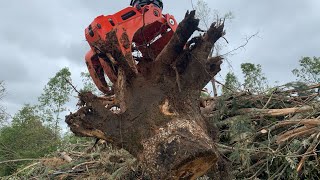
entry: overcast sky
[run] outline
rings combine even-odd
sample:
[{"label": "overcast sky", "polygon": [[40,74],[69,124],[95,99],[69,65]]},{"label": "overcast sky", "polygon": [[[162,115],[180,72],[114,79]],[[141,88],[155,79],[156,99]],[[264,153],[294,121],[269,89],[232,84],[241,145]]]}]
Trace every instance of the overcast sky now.
[{"label": "overcast sky", "polygon": [[[74,83],[80,85],[80,72],[85,70],[84,56],[88,49],[84,36],[84,30],[95,17],[102,14],[112,14],[129,5],[129,0],[31,0],[25,1],[17,0],[1,1],[0,12],[0,79],[5,81],[8,93],[2,104],[7,107],[8,113],[13,114],[25,103],[35,103],[48,79],[53,76],[57,71],[66,66],[71,70]],[[209,8],[218,10],[221,15],[231,11],[235,18],[226,24],[227,37],[229,44],[223,51],[230,50],[244,43],[246,38],[259,31],[258,37],[253,38],[246,47],[228,58],[235,72],[239,72],[240,64],[244,62],[260,63],[270,83],[277,81],[281,83],[295,80],[290,71],[298,65],[298,60],[303,56],[320,56],[320,0],[314,0],[208,0]],[[164,0],[164,12],[173,14],[179,22],[187,10],[192,9],[191,0]],[[226,62],[223,71],[218,79],[222,81],[222,76],[231,68]],[[74,106],[70,106],[70,110],[75,110]]]}]

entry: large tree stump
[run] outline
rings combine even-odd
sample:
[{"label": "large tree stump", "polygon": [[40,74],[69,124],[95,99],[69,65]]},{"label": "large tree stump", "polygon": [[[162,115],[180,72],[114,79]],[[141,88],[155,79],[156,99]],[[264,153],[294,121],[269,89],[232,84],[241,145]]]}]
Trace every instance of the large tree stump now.
[{"label": "large tree stump", "polygon": [[[187,42],[191,36],[198,28],[199,20],[195,18],[195,11],[186,14],[185,19],[180,23],[176,32],[168,44],[154,61],[140,62],[138,65],[139,73],[132,74],[125,71],[126,67],[119,67],[118,82],[114,85],[115,96],[114,103],[121,109],[117,112],[111,112],[106,98],[98,97],[90,93],[79,94],[83,106],[76,112],[66,117],[66,121],[71,129],[76,135],[94,137],[103,139],[117,146],[125,149],[142,162],[150,173],[153,179],[194,179],[206,173],[211,167],[217,163],[218,155],[208,128],[209,124],[200,112],[200,91],[220,70],[220,65],[222,61],[221,57],[208,58],[210,51],[218,39],[224,35],[224,22],[213,23],[207,33]],[[127,56],[121,56],[114,59],[122,59]]]}]

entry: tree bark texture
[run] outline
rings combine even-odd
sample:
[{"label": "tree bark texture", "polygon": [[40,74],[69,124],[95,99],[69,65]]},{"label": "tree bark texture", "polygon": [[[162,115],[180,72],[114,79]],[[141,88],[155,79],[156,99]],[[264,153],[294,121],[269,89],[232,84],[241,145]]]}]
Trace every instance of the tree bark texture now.
[{"label": "tree bark texture", "polygon": [[[118,80],[114,87],[115,94],[110,105],[110,99],[96,96],[90,93],[83,93],[79,95],[82,106],[78,111],[66,117],[66,121],[73,132],[77,135],[81,136],[94,137],[105,140],[119,147],[124,148],[144,164],[146,169],[151,175],[153,179],[194,179],[206,173],[218,160],[218,154],[212,138],[208,122],[200,112],[200,91],[220,70],[222,58],[216,57],[208,58],[210,51],[218,39],[224,35],[224,22],[213,23],[207,33],[188,41],[192,35],[198,28],[199,20],[195,18],[195,10],[187,13],[184,20],[180,23],[174,35],[170,41],[154,61],[139,62],[137,66],[138,72],[127,70],[130,66],[125,63],[126,55],[112,54],[116,61],[120,59],[118,75]],[[114,106],[119,107],[117,111],[109,110]]]}]

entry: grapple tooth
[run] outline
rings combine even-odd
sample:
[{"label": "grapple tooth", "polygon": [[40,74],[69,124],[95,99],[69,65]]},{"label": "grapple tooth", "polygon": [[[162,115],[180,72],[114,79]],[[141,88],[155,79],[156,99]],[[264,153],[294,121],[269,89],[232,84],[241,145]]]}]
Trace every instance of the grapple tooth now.
[{"label": "grapple tooth", "polygon": [[114,83],[117,81],[117,75],[116,77],[117,71],[117,70],[115,66],[114,67],[110,60],[106,57],[107,58],[99,58],[99,60],[104,72],[108,77],[111,82]]},{"label": "grapple tooth", "polygon": [[86,59],[86,64],[88,68],[90,75],[95,84],[100,91],[106,94],[109,94],[111,91],[104,77],[104,72],[102,68],[101,69],[101,64],[99,60],[99,57],[91,50],[86,54],[85,61]]}]

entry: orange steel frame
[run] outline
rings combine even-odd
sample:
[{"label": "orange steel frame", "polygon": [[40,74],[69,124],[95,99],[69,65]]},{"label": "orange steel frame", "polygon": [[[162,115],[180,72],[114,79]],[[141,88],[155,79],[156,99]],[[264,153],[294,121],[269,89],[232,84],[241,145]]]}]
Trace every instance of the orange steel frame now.
[{"label": "orange steel frame", "polygon": [[[107,94],[111,91],[106,80],[104,75],[106,74],[111,82],[114,83],[117,81],[117,63],[117,59],[114,60],[110,59],[110,55],[115,57],[114,50],[108,49],[116,37],[117,38],[119,46],[117,46],[119,52],[125,57],[130,67],[134,72],[138,72],[136,66],[136,62],[132,55],[134,42],[134,49],[139,51],[143,58],[154,59],[161,51],[170,40],[177,27],[177,23],[174,17],[168,14],[163,15],[161,9],[152,4],[142,7],[128,7],[112,15],[105,16],[101,15],[94,19],[94,20],[85,31],[85,36],[91,48],[85,57],[86,63],[90,74],[94,82],[100,91]],[[115,38],[111,38],[106,36],[111,32],[114,32]]]}]

